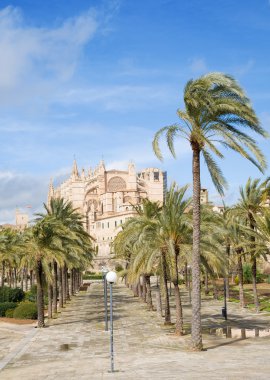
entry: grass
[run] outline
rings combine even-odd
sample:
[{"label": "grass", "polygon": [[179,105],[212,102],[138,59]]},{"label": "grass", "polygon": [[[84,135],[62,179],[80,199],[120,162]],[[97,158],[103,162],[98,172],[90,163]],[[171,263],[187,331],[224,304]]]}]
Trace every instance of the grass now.
[{"label": "grass", "polygon": [[[257,284],[257,289],[259,297],[260,306],[260,310],[270,312],[270,284],[266,282]],[[244,284],[244,295],[245,303],[246,307],[252,310],[255,309],[253,294],[253,288],[252,284]],[[239,287],[234,284],[230,284],[230,297],[227,301],[232,302],[239,303]],[[219,280],[221,281],[217,282],[218,297],[219,301],[224,299],[224,295],[223,280]],[[213,289],[211,285],[209,286],[210,292],[206,298],[209,298],[209,296],[213,296]]]}]

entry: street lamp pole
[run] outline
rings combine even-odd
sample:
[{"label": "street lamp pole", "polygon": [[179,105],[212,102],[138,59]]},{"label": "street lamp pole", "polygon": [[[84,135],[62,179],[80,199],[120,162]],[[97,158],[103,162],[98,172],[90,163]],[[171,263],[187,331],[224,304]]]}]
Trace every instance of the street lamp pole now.
[{"label": "street lamp pole", "polygon": [[114,356],[113,337],[113,299],[112,295],[113,289],[112,285],[116,282],[117,278],[117,276],[115,272],[111,271],[107,273],[106,278],[110,285],[110,347],[111,367],[111,372],[114,372]]},{"label": "street lamp pole", "polygon": [[224,307],[222,307],[222,315],[226,321],[227,319],[227,300],[226,297],[227,299],[226,295],[227,297],[226,293],[226,280],[224,277]]},{"label": "street lamp pole", "polygon": [[104,290],[104,301],[105,319],[105,331],[108,331],[108,312],[107,295],[107,284],[106,275],[108,272],[107,268],[106,267],[102,267],[103,280]]},{"label": "street lamp pole", "polygon": [[191,305],[191,266],[189,265],[187,266],[188,272],[188,284],[189,298],[189,302]]}]

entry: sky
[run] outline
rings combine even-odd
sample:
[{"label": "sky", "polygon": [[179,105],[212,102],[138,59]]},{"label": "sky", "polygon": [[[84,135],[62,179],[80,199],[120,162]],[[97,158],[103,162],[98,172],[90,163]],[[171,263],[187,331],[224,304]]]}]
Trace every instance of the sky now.
[{"label": "sky", "polygon": [[[253,105],[263,127],[270,132],[270,48],[270,0],[245,1],[225,0],[53,0],[22,0],[12,1],[0,0],[0,155],[0,223],[14,222],[16,207],[33,213],[41,209],[46,199],[50,177],[56,186],[70,174],[74,156],[80,168],[95,167],[102,158],[107,168],[126,169],[129,161],[134,162],[138,170],[148,167],[157,167],[167,171],[169,183],[175,180],[180,186],[192,182],[191,169],[191,149],[185,141],[176,142],[177,160],[173,159],[163,143],[164,162],[158,161],[152,150],[152,140],[155,132],[164,126],[178,122],[177,109],[183,107],[183,90],[186,82],[209,72],[218,71],[233,75],[245,90]],[[229,184],[224,201],[230,204],[238,199],[239,186],[244,185],[249,176],[257,179],[262,175],[252,164],[226,150],[226,158],[218,162]],[[213,203],[222,203],[202,162],[202,186],[208,188]],[[269,140],[258,138],[258,143],[270,163]]]}]

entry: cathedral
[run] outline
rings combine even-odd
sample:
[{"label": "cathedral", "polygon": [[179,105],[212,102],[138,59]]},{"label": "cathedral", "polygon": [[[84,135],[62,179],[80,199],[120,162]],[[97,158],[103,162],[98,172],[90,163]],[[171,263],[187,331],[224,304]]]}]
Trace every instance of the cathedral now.
[{"label": "cathedral", "polygon": [[123,223],[129,218],[137,214],[133,206],[140,205],[143,199],[147,198],[152,201],[157,201],[162,205],[167,185],[167,174],[156,168],[148,168],[137,173],[134,164],[130,163],[126,171],[118,170],[106,170],[105,165],[102,160],[94,170],[90,168],[87,172],[83,169],[79,172],[75,159],[70,177],[58,187],[54,188],[52,182],[50,183],[48,197],[48,203],[52,197],[60,197],[67,201],[71,201],[74,208],[78,209],[85,218],[85,227],[89,234],[95,238],[95,243],[97,252],[95,268],[98,269],[107,264],[113,253],[111,244],[114,238],[120,230]]}]

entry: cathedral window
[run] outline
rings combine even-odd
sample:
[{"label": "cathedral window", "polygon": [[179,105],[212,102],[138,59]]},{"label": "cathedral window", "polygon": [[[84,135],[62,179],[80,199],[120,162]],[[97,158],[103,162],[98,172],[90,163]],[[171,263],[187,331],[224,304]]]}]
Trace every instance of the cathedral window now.
[{"label": "cathedral window", "polygon": [[122,191],[126,189],[126,183],[123,178],[122,178],[118,176],[114,176],[116,177],[111,178],[108,183],[108,190],[109,192],[113,192]]}]

